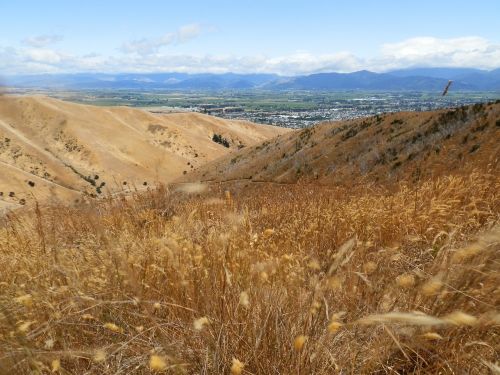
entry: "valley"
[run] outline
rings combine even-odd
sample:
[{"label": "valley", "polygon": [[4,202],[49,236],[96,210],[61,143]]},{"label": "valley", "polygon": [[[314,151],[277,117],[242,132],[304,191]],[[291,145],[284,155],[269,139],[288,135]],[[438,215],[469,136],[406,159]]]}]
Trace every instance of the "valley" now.
[{"label": "valley", "polygon": [[[253,124],[245,121],[225,120],[202,114],[186,113],[161,115],[124,107],[99,107],[75,104],[41,96],[16,97],[3,95],[0,99],[0,159],[2,172],[0,176],[0,201],[3,205],[18,206],[34,200],[71,201],[77,200],[83,196],[95,197],[121,191],[130,191],[169,182],[211,160],[225,154],[286,132],[283,128]],[[215,134],[227,141],[224,145],[213,140]]]},{"label": "valley", "polygon": [[24,1],[0,1],[0,338],[0,375],[500,375],[500,53],[499,0],[478,0],[468,3],[449,0],[389,1],[262,1],[131,1]]},{"label": "valley", "polygon": [[259,123],[297,129],[313,126],[319,122],[352,119],[386,113],[405,111],[414,111],[419,112],[498,100],[500,99],[500,92],[496,91],[451,91],[447,96],[443,97],[440,90],[430,91],[395,91],[359,90],[325,91],[299,90],[277,91],[257,89],[249,90],[155,90],[101,89],[83,90],[10,88],[6,92],[25,95],[41,94],[76,103],[103,106],[128,106],[156,113],[197,112],[233,120],[243,120]]},{"label": "valley", "polygon": [[496,368],[499,317],[500,183],[500,103],[494,101],[432,111],[383,113],[368,117],[326,122],[294,130],[214,117],[198,113],[153,113],[135,108],[82,105],[41,96],[5,96],[0,99],[0,201],[4,210],[0,223],[0,373],[78,373],[267,374],[274,373],[325,374],[465,373],[482,374]]}]

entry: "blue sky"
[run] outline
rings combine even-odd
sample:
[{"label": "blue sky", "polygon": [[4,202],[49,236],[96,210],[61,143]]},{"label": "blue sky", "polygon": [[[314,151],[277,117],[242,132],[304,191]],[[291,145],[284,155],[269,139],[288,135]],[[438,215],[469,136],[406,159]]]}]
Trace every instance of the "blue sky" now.
[{"label": "blue sky", "polygon": [[0,0],[0,74],[91,71],[114,72],[124,71],[249,72],[272,72],[284,74],[298,74],[322,71],[352,71],[362,69],[382,71],[413,66],[463,66],[490,69],[500,67],[500,27],[498,23],[500,0],[456,1],[443,0],[399,1],[292,1],[271,0],[265,1],[131,1],[123,0],[49,1]]}]

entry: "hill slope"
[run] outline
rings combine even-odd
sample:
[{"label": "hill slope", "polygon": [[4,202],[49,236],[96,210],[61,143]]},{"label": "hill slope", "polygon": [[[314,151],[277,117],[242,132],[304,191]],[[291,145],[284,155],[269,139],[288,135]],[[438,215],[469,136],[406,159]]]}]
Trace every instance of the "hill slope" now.
[{"label": "hill slope", "polygon": [[[401,113],[337,123],[326,123],[310,129],[291,132],[210,163],[201,171],[222,180],[249,174],[274,181],[315,180],[308,184],[246,183],[224,184],[187,184],[184,189],[171,189],[165,186],[106,199],[92,199],[84,204],[31,206],[0,218],[0,354],[0,374],[64,373],[79,374],[149,374],[153,373],[200,374],[475,374],[497,373],[500,295],[500,174],[498,169],[499,103],[426,113]],[[36,110],[36,119],[6,120],[12,144],[14,140],[53,168],[60,168],[57,160],[73,158],[71,166],[107,156],[94,150],[105,144],[111,161],[120,158],[110,145],[122,147],[122,133],[154,147],[156,139],[147,138],[150,114],[122,109],[108,110],[123,122],[114,123],[107,116],[104,124],[114,124],[113,135],[104,138],[103,127],[81,123],[77,129],[63,127],[63,135],[89,128],[95,137],[86,137],[86,149],[56,153],[58,139],[46,135],[60,119],[47,120]],[[0,171],[23,171],[21,160],[29,165],[25,154],[3,152],[14,160]],[[147,159],[148,148],[136,150],[129,146],[127,156],[132,160]],[[91,120],[98,113],[91,107],[78,106],[78,116]],[[66,125],[81,118],[62,111],[64,103],[53,101],[59,115],[66,115]],[[428,178],[413,184],[416,169]],[[181,128],[174,150],[187,135]],[[160,126],[167,126],[167,120],[155,120],[153,130]],[[207,125],[199,124],[194,134],[201,135]],[[391,189],[379,182],[398,180]],[[27,134],[32,128],[45,137]],[[337,186],[318,183],[340,181]]]},{"label": "hill slope", "polygon": [[0,221],[0,354],[0,374],[54,373],[51,368],[62,374],[316,374],[422,374],[492,374],[498,360],[500,292],[500,174],[479,172],[466,176],[444,176],[422,182],[417,189],[409,189],[405,181],[390,192],[382,186],[335,187],[312,184],[252,184],[250,189],[233,190],[233,186],[210,186],[206,189],[154,189],[129,195],[127,199],[90,200],[89,204],[44,206],[38,212],[30,207]]},{"label": "hill slope", "polygon": [[332,123],[323,123],[312,128],[293,132],[244,150],[237,154],[225,157],[208,164],[185,178],[192,180],[208,180],[223,181],[239,179],[247,179],[257,181],[294,182],[301,180],[317,180],[323,183],[352,184],[354,180],[391,181],[410,176],[417,178],[436,175],[473,164],[477,166],[497,165],[500,154],[500,103],[484,105],[480,104],[454,109],[419,113],[415,112],[397,113]]},{"label": "hill slope", "polygon": [[[286,129],[240,121],[229,121],[200,114],[191,113],[156,115],[144,111],[122,107],[106,108],[74,104],[45,97],[5,97],[0,98],[0,199],[3,205],[22,202],[33,195],[40,200],[54,196],[65,199],[74,198],[84,191],[94,194],[107,189],[115,190],[122,187],[139,186],[156,181],[168,182],[187,171],[244,146],[259,142],[285,132]],[[212,140],[214,133],[228,141],[227,147]]]}]

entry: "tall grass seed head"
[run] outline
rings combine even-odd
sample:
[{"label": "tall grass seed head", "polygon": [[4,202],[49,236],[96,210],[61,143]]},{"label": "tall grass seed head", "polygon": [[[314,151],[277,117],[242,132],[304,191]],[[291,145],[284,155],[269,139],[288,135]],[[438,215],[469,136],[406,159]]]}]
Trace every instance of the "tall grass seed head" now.
[{"label": "tall grass seed head", "polygon": [[423,334],[420,336],[426,340],[432,341],[437,340],[442,340],[443,338],[441,335],[435,332],[428,332]]},{"label": "tall grass seed head", "polygon": [[202,317],[197,319],[193,322],[193,326],[195,330],[200,331],[204,328],[205,325],[209,324],[209,319],[206,317]]},{"label": "tall grass seed head", "polygon": [[250,304],[248,292],[244,291],[240,293],[239,300],[239,304],[244,307],[246,308],[249,307]]},{"label": "tall grass seed head", "polygon": [[122,328],[117,325],[113,323],[108,322],[103,325],[103,327],[111,331],[118,333],[122,333],[124,332],[123,328]]},{"label": "tall grass seed head", "polygon": [[448,314],[443,317],[443,320],[451,324],[458,326],[472,326],[476,324],[478,320],[477,318],[469,314],[465,313],[461,311],[455,311],[449,314]]},{"label": "tall grass seed head", "polygon": [[438,294],[441,289],[443,285],[442,281],[441,280],[437,278],[433,278],[425,283],[422,287],[421,290],[422,294],[426,296],[430,296]]},{"label": "tall grass seed head", "polygon": [[344,324],[336,320],[331,320],[331,321],[328,326],[328,332],[332,334],[337,332],[343,325]]},{"label": "tall grass seed head", "polygon": [[375,262],[371,261],[367,262],[363,265],[363,270],[365,274],[371,274],[377,270],[378,266]]},{"label": "tall grass seed head", "polygon": [[235,358],[233,358],[232,361],[231,370],[230,368],[231,374],[232,375],[238,375],[242,374],[244,368],[244,364],[242,362]]},{"label": "tall grass seed head", "polygon": [[404,274],[400,275],[396,278],[396,282],[399,287],[404,288],[410,288],[414,286],[415,284],[415,276],[407,273],[408,274]]},{"label": "tall grass seed head", "polygon": [[60,359],[55,359],[51,361],[51,372],[56,373],[54,372],[59,372],[61,370],[61,366]]},{"label": "tall grass seed head", "polygon": [[14,298],[14,301],[27,307],[31,307],[33,303],[33,299],[31,294],[27,294]]},{"label": "tall grass seed head", "polygon": [[103,362],[106,360],[107,356],[107,354],[105,350],[103,349],[97,349],[93,354],[92,359],[94,362],[99,363]]},{"label": "tall grass seed head", "polygon": [[158,355],[154,354],[155,355],[151,355],[149,362],[149,368],[153,371],[164,371],[167,367],[166,357]]},{"label": "tall grass seed head", "polygon": [[303,335],[298,335],[294,340],[293,345],[295,350],[297,351],[301,351],[303,348],[308,338],[307,336]]}]

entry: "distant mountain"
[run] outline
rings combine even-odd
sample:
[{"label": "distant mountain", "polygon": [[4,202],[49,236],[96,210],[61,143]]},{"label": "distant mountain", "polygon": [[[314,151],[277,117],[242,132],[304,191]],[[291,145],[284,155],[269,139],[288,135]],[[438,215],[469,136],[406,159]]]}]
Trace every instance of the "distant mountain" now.
[{"label": "distant mountain", "polygon": [[415,76],[426,77],[439,78],[451,80],[460,79],[461,77],[473,74],[481,74],[488,73],[488,71],[478,69],[468,68],[407,68],[409,69],[396,70],[388,72],[390,74],[394,76],[403,77],[417,77]]},{"label": "distant mountain", "polygon": [[473,73],[459,77],[460,81],[476,86],[479,89],[489,90],[496,91],[500,91],[500,68],[492,71],[486,72],[481,72]]},{"label": "distant mountain", "polygon": [[272,74],[236,74],[232,73],[220,74],[198,74],[176,73],[128,73],[113,74],[91,73],[79,73],[77,74],[54,74],[11,76],[4,79],[4,83],[9,86],[28,88],[44,88],[51,89],[55,88],[74,89],[171,89],[184,90],[188,89],[199,90],[244,89],[258,88],[264,84],[277,80],[279,76]]},{"label": "distant mountain", "polygon": [[[287,81],[269,84],[266,88],[281,89],[314,90],[402,90],[423,91],[430,90],[434,91],[442,89],[446,84],[448,80],[442,78],[411,76],[405,77],[401,77],[390,74],[381,73],[375,73],[367,71],[359,71],[352,73],[321,73],[291,78]],[[458,81],[454,86],[454,89],[473,90],[473,86]]]},{"label": "distant mountain", "polygon": [[500,91],[500,69],[490,71],[468,68],[416,68],[414,69],[408,69],[392,71],[388,73],[394,76],[407,78],[412,77],[428,77],[439,78],[448,80],[452,80],[470,87],[474,90],[489,90]]},{"label": "distant mountain", "polygon": [[365,70],[351,73],[322,73],[290,77],[281,76],[273,74],[239,74],[231,73],[219,74],[155,73],[123,73],[115,74],[93,73],[29,75],[5,77],[4,83],[11,87],[57,89],[126,89],[149,90],[236,90],[258,89],[277,90],[348,90],[434,91],[443,89],[448,80],[454,80],[452,90],[487,91],[500,91],[500,69],[489,71],[465,68],[414,68],[410,69],[397,70],[386,73],[376,73]]}]

